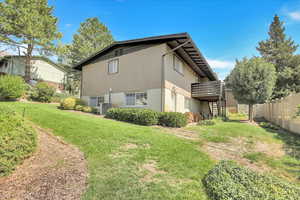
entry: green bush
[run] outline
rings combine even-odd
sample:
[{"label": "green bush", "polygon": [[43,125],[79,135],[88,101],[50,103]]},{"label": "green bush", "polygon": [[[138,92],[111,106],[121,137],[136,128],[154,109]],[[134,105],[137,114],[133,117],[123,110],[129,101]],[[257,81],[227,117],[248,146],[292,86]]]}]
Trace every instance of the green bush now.
[{"label": "green bush", "polygon": [[20,77],[18,76],[7,75],[3,76],[0,76],[0,100],[15,100],[19,98],[24,94],[25,94],[26,89],[26,85],[23,79]]},{"label": "green bush", "polygon": [[81,105],[76,105],[75,108],[76,111],[83,111],[83,106]]},{"label": "green bush", "polygon": [[70,95],[65,93],[55,93],[52,98],[51,101],[51,102],[55,103],[59,103],[65,99],[66,98],[70,97]]},{"label": "green bush", "polygon": [[62,109],[71,110],[75,109],[75,106],[78,105],[84,106],[85,105],[84,101],[78,98],[73,97],[70,97],[63,99],[61,102],[60,106]]},{"label": "green bush", "polygon": [[183,127],[187,125],[187,119],[186,115],[181,113],[175,112],[164,112],[159,114],[159,125],[170,127]]},{"label": "green bush", "polygon": [[41,82],[37,83],[33,90],[33,91],[30,98],[35,101],[44,102],[51,102],[52,98],[54,95],[56,89],[52,86],[48,84],[45,82]]},{"label": "green bush", "polygon": [[19,164],[26,158],[30,156],[36,147],[36,134],[35,132],[26,120],[22,119],[24,118],[7,107],[0,106],[0,176],[4,176],[7,175],[14,170],[15,166]]},{"label": "green bush", "polygon": [[212,200],[294,200],[299,199],[300,193],[300,188],[295,185],[293,185],[273,176],[259,174],[246,168],[242,167],[231,161],[222,161],[214,167],[204,178],[203,182],[209,195]]},{"label": "green bush", "polygon": [[92,111],[92,107],[88,106],[83,106],[82,111],[84,112],[91,113]]},{"label": "green bush", "polygon": [[129,122],[141,125],[156,125],[158,122],[158,113],[152,110],[147,109],[127,108],[112,108],[108,110],[105,116],[107,118],[116,119],[116,120]]}]

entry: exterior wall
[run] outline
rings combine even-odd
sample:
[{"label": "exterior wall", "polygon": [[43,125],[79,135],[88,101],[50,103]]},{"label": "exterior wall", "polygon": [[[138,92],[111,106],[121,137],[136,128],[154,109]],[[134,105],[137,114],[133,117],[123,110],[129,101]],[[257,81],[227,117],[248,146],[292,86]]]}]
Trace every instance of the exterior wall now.
[{"label": "exterior wall", "polygon": [[[199,81],[200,79],[200,77],[189,67],[187,63],[185,63],[182,59],[181,61],[183,64],[183,74],[181,74],[174,70],[173,61],[173,54],[169,54],[165,56],[165,61],[164,59],[165,65],[165,80],[175,85],[180,88],[181,88],[189,93],[191,92],[191,84]],[[171,49],[169,47],[165,47],[167,48],[167,52],[168,51]]]},{"label": "exterior wall", "polygon": [[[160,109],[161,89],[148,89],[150,90],[146,90],[148,98],[147,101],[148,105],[142,106],[127,106],[126,104],[126,100],[125,98],[126,92],[123,92],[111,93],[111,102],[114,107],[127,107],[144,108],[151,109],[156,111],[160,111]],[[109,103],[109,95],[110,94],[107,93],[103,94],[105,103]],[[82,96],[81,98],[86,102],[89,104],[89,98],[94,96]]]},{"label": "exterior wall", "polygon": [[32,75],[33,73],[34,78],[41,79],[45,81],[47,81],[57,83],[62,83],[64,80],[65,76],[65,72],[58,69],[49,63],[42,60],[33,60]]},{"label": "exterior wall", "polygon": [[[65,73],[64,71],[58,69],[54,66],[45,61],[41,60],[34,59],[32,62],[31,74],[33,79],[40,79],[47,82],[57,83],[59,84],[63,82],[64,81]],[[1,67],[1,72],[3,72],[7,74],[19,75],[20,76],[25,76],[25,62],[23,57],[15,57],[13,58],[8,60],[7,67]]]},{"label": "exterior wall", "polygon": [[113,93],[121,92],[140,91],[144,91],[150,89],[157,88],[161,88],[161,56],[164,51],[164,45],[156,45],[144,49],[120,56],[112,58],[115,59],[119,59],[119,69],[118,73],[114,74],[108,74],[108,61],[112,59],[102,60],[87,65],[82,68],[83,73],[82,78],[82,96],[97,96],[103,94],[108,93],[110,87]]},{"label": "exterior wall", "polygon": [[[196,99],[191,97],[191,84],[198,82],[204,82],[208,81],[208,78],[200,78],[197,73],[192,70],[184,61],[180,59],[183,65],[183,73],[181,74],[174,70],[173,61],[173,54],[169,54],[165,56],[165,101],[165,111],[187,112],[202,112],[208,115],[209,111],[209,106],[207,102],[200,101]],[[171,96],[174,91],[176,95],[176,109],[173,109]],[[185,108],[185,98],[189,98],[191,101],[191,105],[189,109]],[[170,48],[166,46],[166,52],[170,50]]]},{"label": "exterior wall", "polygon": [[[147,92],[148,105],[142,107],[152,109],[157,111],[161,111],[161,73],[162,67],[161,59],[163,54],[169,51],[169,47],[165,44],[159,44],[150,46],[115,57],[110,53],[93,62],[87,65],[82,68],[82,99],[89,100],[89,97],[104,96],[105,98],[105,102],[108,102],[108,93],[111,87],[111,98],[113,106],[125,107],[125,96],[126,92]],[[171,109],[171,93],[175,90],[176,96],[176,112],[200,112],[209,113],[209,107],[207,102],[202,102],[191,97],[191,84],[199,81],[204,82],[209,80],[206,78],[200,79],[198,75],[185,63],[183,61],[183,75],[174,70],[173,65],[173,56],[169,54],[165,56],[165,87],[164,89],[165,111],[175,111]],[[113,59],[119,59],[119,71],[115,74],[108,74],[108,62]],[[189,109],[185,108],[185,97],[191,99],[191,105]]]}]

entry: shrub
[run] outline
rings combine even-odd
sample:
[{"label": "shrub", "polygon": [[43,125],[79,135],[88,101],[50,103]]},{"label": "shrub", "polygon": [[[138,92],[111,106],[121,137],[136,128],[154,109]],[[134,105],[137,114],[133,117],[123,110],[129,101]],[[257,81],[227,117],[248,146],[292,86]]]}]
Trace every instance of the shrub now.
[{"label": "shrub", "polygon": [[71,110],[75,108],[76,104],[76,99],[72,97],[69,97],[65,99],[61,102],[61,108],[68,110]]},{"label": "shrub", "polygon": [[187,125],[187,119],[186,115],[182,114],[183,113],[173,112],[164,112],[159,114],[159,124],[163,126],[172,127],[183,127]]},{"label": "shrub", "polygon": [[62,101],[66,98],[70,97],[70,95],[65,93],[55,93],[52,98],[51,101],[52,102],[56,103],[60,103]]},{"label": "shrub", "polygon": [[152,110],[146,109],[126,108],[112,108],[108,110],[105,117],[118,120],[120,121],[124,121],[142,125],[156,125],[158,122],[158,113]]},{"label": "shrub", "polygon": [[63,99],[61,102],[60,106],[62,109],[71,110],[75,109],[75,106],[78,105],[84,106],[85,105],[84,101],[78,98],[73,97],[70,97]]},{"label": "shrub", "polygon": [[204,177],[203,182],[209,195],[212,200],[249,200],[253,199],[258,200],[294,200],[299,198],[300,194],[300,188],[294,185],[288,183],[278,178],[272,176],[259,174],[246,168],[242,167],[231,161],[222,161],[213,168],[213,169],[209,171],[207,175]]},{"label": "shrub", "polygon": [[81,105],[76,105],[75,108],[76,111],[82,111],[83,110],[83,106]]},{"label": "shrub", "polygon": [[7,75],[3,76],[0,76],[0,100],[15,100],[19,98],[24,94],[25,94],[26,89],[26,85],[23,79],[20,77],[18,76]]},{"label": "shrub", "polygon": [[92,107],[88,106],[83,106],[82,109],[83,112],[86,112],[91,113],[92,111]]},{"label": "shrub", "polygon": [[93,107],[90,109],[92,109],[92,113],[96,114],[100,112],[99,111],[97,108]]},{"label": "shrub", "polygon": [[37,83],[31,95],[31,99],[36,101],[43,102],[51,102],[51,100],[54,94],[56,89],[52,86],[44,82],[41,82]]},{"label": "shrub", "polygon": [[35,132],[26,120],[24,120],[22,116],[19,115],[10,109],[6,107],[0,106],[0,166],[0,176],[4,176],[9,174],[14,169],[16,165],[20,164],[25,158],[29,157],[36,147],[36,134]]}]

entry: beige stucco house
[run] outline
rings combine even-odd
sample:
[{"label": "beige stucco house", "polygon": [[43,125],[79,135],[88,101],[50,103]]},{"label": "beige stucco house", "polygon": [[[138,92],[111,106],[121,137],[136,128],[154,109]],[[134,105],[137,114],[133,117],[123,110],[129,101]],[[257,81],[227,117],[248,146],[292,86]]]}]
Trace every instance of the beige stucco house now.
[{"label": "beige stucco house", "polygon": [[[63,89],[63,85],[65,78],[66,74],[66,70],[57,64],[46,58],[38,56],[33,56],[31,62],[32,67],[31,68],[31,79],[34,81],[43,81],[53,86],[57,89],[57,92],[61,92]],[[25,57],[23,56],[5,56],[0,59],[0,74],[4,74],[3,75],[7,74],[16,75],[24,77],[25,75]]]},{"label": "beige stucco house", "polygon": [[209,102],[219,100],[219,82],[217,77],[190,37],[187,33],[176,34],[159,36],[116,42],[79,63],[74,68],[82,72],[81,91],[81,98],[87,102],[91,106],[99,106],[103,103],[110,103],[114,106],[121,107],[148,108],[158,111],[192,112],[211,113]]}]

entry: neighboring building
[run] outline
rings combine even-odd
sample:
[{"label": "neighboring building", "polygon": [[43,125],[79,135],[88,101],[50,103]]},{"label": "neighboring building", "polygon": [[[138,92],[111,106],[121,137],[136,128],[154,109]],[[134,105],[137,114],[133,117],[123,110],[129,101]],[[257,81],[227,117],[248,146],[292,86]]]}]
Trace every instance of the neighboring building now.
[{"label": "neighboring building", "polygon": [[[31,75],[31,79],[35,81],[43,81],[48,83],[53,86],[57,89],[57,92],[61,92],[63,89],[63,85],[65,78],[66,74],[66,70],[62,67],[48,59],[43,57],[37,56],[33,56],[32,59]],[[18,75],[24,77],[25,75],[25,57],[23,56],[5,56],[0,59],[0,74],[4,74]]]},{"label": "neighboring building", "polygon": [[187,33],[160,36],[116,42],[97,53],[77,64],[74,68],[82,72],[81,98],[89,103],[90,106],[99,106],[103,103],[110,103],[115,107],[126,107],[147,108],[159,111],[194,112],[199,112],[204,115],[210,115],[212,109],[209,105],[209,102],[215,102],[223,99],[220,95],[222,92],[221,84],[216,75],[211,69],[207,62]]}]

